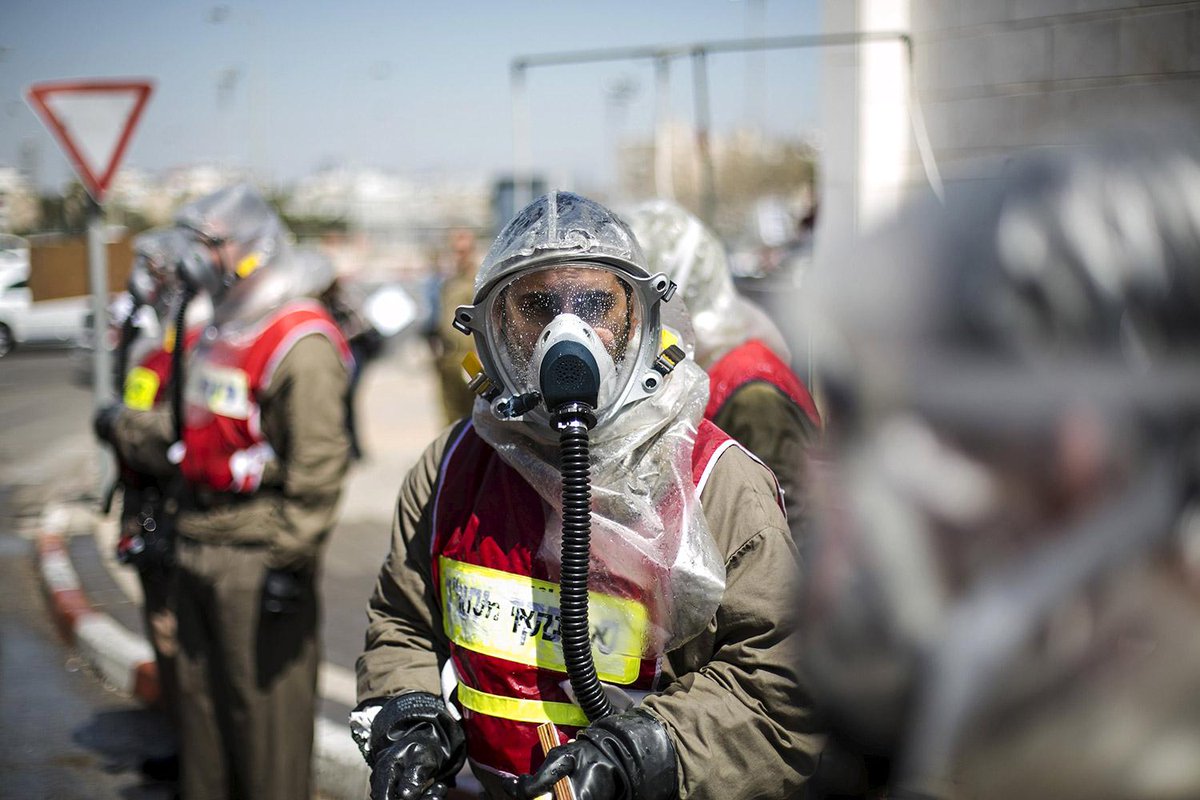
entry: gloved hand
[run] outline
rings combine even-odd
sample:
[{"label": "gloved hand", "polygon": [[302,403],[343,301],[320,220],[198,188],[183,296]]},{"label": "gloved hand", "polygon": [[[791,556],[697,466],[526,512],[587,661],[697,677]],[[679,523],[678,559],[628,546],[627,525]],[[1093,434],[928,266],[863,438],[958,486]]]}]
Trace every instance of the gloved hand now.
[{"label": "gloved hand", "polygon": [[531,775],[507,779],[504,788],[511,796],[520,800],[531,800],[552,790],[553,785],[564,776],[569,776],[578,800],[666,800],[679,796],[675,750],[665,726],[647,712],[635,710],[601,719],[580,732],[576,740],[551,750],[540,768]]},{"label": "gloved hand", "polygon": [[100,441],[110,444],[114,443],[115,433],[115,425],[123,407],[120,403],[112,403],[97,410],[93,417],[93,430],[95,435]]},{"label": "gloved hand", "polygon": [[266,572],[263,588],[263,608],[266,613],[278,615],[289,614],[297,612],[308,589],[307,580],[298,572],[271,568]]},{"label": "gloved hand", "polygon": [[[410,692],[392,698],[383,703],[371,724],[369,734],[356,736],[371,771],[371,800],[434,800],[445,797],[454,778],[465,762],[465,736],[460,725],[450,714],[441,698],[425,692]],[[358,711],[377,701],[369,701],[359,707]]]}]

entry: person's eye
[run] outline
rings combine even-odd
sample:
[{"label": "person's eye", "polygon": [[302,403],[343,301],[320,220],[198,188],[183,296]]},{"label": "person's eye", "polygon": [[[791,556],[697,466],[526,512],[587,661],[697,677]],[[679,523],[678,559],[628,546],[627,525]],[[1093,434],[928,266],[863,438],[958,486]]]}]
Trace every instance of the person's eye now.
[{"label": "person's eye", "polygon": [[603,320],[616,306],[616,296],[610,292],[596,290],[582,293],[574,304],[578,316],[593,325]]},{"label": "person's eye", "polygon": [[561,302],[557,296],[544,292],[531,292],[522,296],[518,306],[520,313],[528,319],[535,320],[547,319],[558,315],[561,309]]}]

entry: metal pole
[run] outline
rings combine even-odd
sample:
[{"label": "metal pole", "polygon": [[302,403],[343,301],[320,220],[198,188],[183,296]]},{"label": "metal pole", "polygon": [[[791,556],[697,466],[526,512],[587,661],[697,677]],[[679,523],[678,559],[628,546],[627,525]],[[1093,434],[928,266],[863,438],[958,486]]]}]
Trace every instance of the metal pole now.
[{"label": "metal pole", "polygon": [[513,193],[514,213],[525,207],[533,198],[532,157],[529,138],[529,111],[526,87],[526,71],[524,63],[515,61],[510,71],[512,107],[513,143]]},{"label": "metal pole", "polygon": [[[108,288],[104,214],[100,204],[89,198],[89,210],[87,242],[88,250],[88,273],[92,299],[93,337],[93,403],[97,410],[113,401],[113,384],[110,354],[106,345],[108,326],[107,308],[108,304]],[[97,493],[103,495],[111,470],[111,456],[106,446],[97,444]]]},{"label": "metal pole", "polygon": [[700,172],[700,192],[701,218],[709,227],[713,226],[716,210],[715,173],[709,139],[710,122],[709,95],[707,72],[706,51],[700,47],[693,51],[693,79],[695,115],[696,141]]},{"label": "metal pole", "polygon": [[666,56],[655,61],[656,87],[656,115],[654,161],[655,190],[658,197],[674,200],[674,187],[672,157],[669,123],[670,61]]},{"label": "metal pole", "polygon": [[99,408],[111,402],[113,389],[110,354],[105,344],[108,326],[107,310],[108,302],[108,283],[106,250],[104,230],[105,222],[102,207],[90,200],[88,226],[88,273],[92,299],[93,323],[93,386],[94,406]]}]

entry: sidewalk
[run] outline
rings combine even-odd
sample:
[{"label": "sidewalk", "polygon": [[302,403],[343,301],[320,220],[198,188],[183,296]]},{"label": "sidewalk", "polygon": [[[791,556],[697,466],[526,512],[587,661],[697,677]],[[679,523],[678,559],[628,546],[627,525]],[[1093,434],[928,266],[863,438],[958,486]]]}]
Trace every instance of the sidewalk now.
[{"label": "sidewalk", "polygon": [[[408,342],[369,367],[360,389],[359,414],[366,459],[353,467],[344,492],[339,521],[328,546],[321,587],[324,610],[322,637],[325,653],[319,688],[321,696],[316,731],[314,775],[319,796],[331,800],[366,797],[368,772],[349,735],[345,716],[355,703],[353,663],[363,644],[366,601],[389,545],[392,510],[402,477],[441,428],[441,405],[421,342]],[[152,652],[142,633],[140,588],[133,572],[116,563],[112,555],[116,531],[115,518],[102,519],[93,507],[77,502],[48,502],[37,525],[36,548],[40,574],[58,628],[87,664],[116,692],[152,705],[158,692]],[[469,797],[480,790],[468,772],[452,797]]]}]

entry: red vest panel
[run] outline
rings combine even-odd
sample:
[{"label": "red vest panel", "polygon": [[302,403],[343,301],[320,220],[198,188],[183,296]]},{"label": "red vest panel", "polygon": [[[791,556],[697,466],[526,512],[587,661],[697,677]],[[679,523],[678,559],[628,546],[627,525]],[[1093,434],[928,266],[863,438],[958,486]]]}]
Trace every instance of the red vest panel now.
[{"label": "red vest panel", "polygon": [[764,382],[773,386],[800,407],[815,427],[820,425],[820,417],[810,393],[791,369],[768,347],[760,340],[754,338],[729,351],[708,370],[710,381],[710,396],[705,412],[705,419],[713,419],[725,403],[738,389],[752,382]]},{"label": "red vest panel", "polygon": [[[543,761],[536,731],[538,724],[555,721],[563,743],[588,722],[566,690],[569,684],[559,644],[558,577],[537,556],[546,530],[541,497],[515,470],[508,466],[468,423],[447,450],[433,504],[432,579],[437,588],[458,687],[456,706],[462,714],[470,759],[486,768],[509,774],[526,774]],[[646,657],[643,647],[654,610],[653,587],[626,586],[614,595],[590,593],[589,617],[597,669],[606,684],[635,692],[654,691],[660,665],[655,657]],[[701,422],[693,452],[693,476],[700,490],[718,456],[735,442],[708,421]]]},{"label": "red vest panel", "polygon": [[299,340],[310,335],[323,335],[335,345],[349,369],[352,359],[346,341],[324,307],[314,300],[302,299],[287,303],[254,330],[235,336],[223,336],[208,344],[202,344],[190,361],[185,407],[183,475],[190,481],[220,491],[251,493],[259,487],[264,466],[274,456],[261,430],[259,396],[264,387],[268,386],[278,365]]}]

